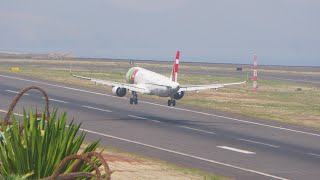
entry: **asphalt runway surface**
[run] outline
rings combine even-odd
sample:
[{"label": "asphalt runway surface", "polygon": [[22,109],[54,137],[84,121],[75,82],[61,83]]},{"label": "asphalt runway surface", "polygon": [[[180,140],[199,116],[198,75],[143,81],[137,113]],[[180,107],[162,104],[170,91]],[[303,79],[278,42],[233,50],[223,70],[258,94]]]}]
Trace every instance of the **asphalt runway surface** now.
[{"label": "asphalt runway surface", "polygon": [[[102,144],[119,148],[128,151],[168,161],[173,163],[216,173],[222,175],[239,179],[253,180],[260,179],[319,179],[320,173],[320,133],[310,130],[263,120],[244,117],[232,114],[223,114],[212,111],[206,111],[184,106],[177,101],[177,107],[166,107],[166,98],[158,102],[152,102],[147,99],[139,98],[139,105],[129,105],[129,96],[122,98],[112,96],[110,92],[60,84],[34,78],[29,78],[0,73],[0,116],[4,118],[5,113],[17,92],[26,87],[32,85],[42,87],[49,95],[51,108],[59,106],[59,113],[67,111],[70,121],[73,117],[76,122],[82,122],[82,128],[88,133],[87,140],[101,139]],[[39,92],[31,91],[21,99],[15,110],[16,113],[22,113],[22,107],[34,107],[43,108],[44,102]]]}]

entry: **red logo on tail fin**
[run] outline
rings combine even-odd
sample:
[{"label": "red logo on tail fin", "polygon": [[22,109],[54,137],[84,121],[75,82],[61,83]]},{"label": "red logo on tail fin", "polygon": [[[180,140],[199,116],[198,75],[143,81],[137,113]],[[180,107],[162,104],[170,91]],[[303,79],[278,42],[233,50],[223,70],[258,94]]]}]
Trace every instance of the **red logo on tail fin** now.
[{"label": "red logo on tail fin", "polygon": [[176,54],[176,59],[179,59],[180,57],[180,50],[178,50]]},{"label": "red logo on tail fin", "polygon": [[173,82],[177,82],[177,76],[179,63],[180,55],[180,50],[178,50],[176,54],[176,58],[174,62],[174,65],[172,71],[171,78]]}]

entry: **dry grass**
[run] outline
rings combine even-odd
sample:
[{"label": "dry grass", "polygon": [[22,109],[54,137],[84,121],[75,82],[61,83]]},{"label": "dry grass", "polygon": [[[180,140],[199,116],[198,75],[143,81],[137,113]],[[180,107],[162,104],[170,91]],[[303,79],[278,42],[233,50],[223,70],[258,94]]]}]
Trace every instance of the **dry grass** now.
[{"label": "dry grass", "polygon": [[[175,165],[171,163],[161,160],[143,156],[135,154],[114,148],[105,146],[98,148],[97,152],[103,151],[102,155],[107,160],[110,169],[115,172],[111,174],[112,179],[129,179],[138,180],[142,179],[173,180],[178,180],[183,179],[190,180],[188,179],[197,180],[203,180],[205,176],[207,180],[208,179],[223,180],[230,180],[231,178],[220,176],[210,173],[191,168]],[[85,147],[86,143],[82,146]]]}]

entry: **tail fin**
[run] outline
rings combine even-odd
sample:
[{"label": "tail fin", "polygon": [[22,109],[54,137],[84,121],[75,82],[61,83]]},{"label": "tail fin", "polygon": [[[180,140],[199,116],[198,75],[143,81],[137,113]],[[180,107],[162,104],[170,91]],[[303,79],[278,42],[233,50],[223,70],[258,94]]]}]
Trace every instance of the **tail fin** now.
[{"label": "tail fin", "polygon": [[170,78],[173,82],[177,82],[178,74],[178,70],[180,55],[180,51],[179,49],[176,53],[176,57],[173,67],[172,72]]}]

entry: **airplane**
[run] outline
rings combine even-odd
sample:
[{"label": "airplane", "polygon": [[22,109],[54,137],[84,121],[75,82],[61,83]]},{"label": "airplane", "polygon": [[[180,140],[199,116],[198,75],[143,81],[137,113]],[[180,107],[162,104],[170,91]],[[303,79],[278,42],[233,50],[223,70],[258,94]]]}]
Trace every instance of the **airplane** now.
[{"label": "airplane", "polygon": [[155,95],[161,97],[169,97],[168,106],[176,106],[176,100],[179,100],[184,97],[185,92],[192,91],[197,91],[211,89],[216,89],[231,85],[239,85],[244,83],[247,81],[240,82],[219,84],[199,85],[181,85],[177,82],[178,78],[178,70],[180,55],[180,49],[176,53],[176,59],[175,59],[170,78],[152,71],[139,67],[134,67],[130,68],[126,74],[126,79],[127,83],[115,82],[98,79],[76,75],[72,74],[71,69],[70,70],[70,74],[74,77],[82,79],[89,80],[96,83],[112,87],[112,93],[118,97],[122,97],[126,95],[127,91],[131,91],[132,95],[130,99],[130,104],[138,104],[138,93],[150,95]]}]

